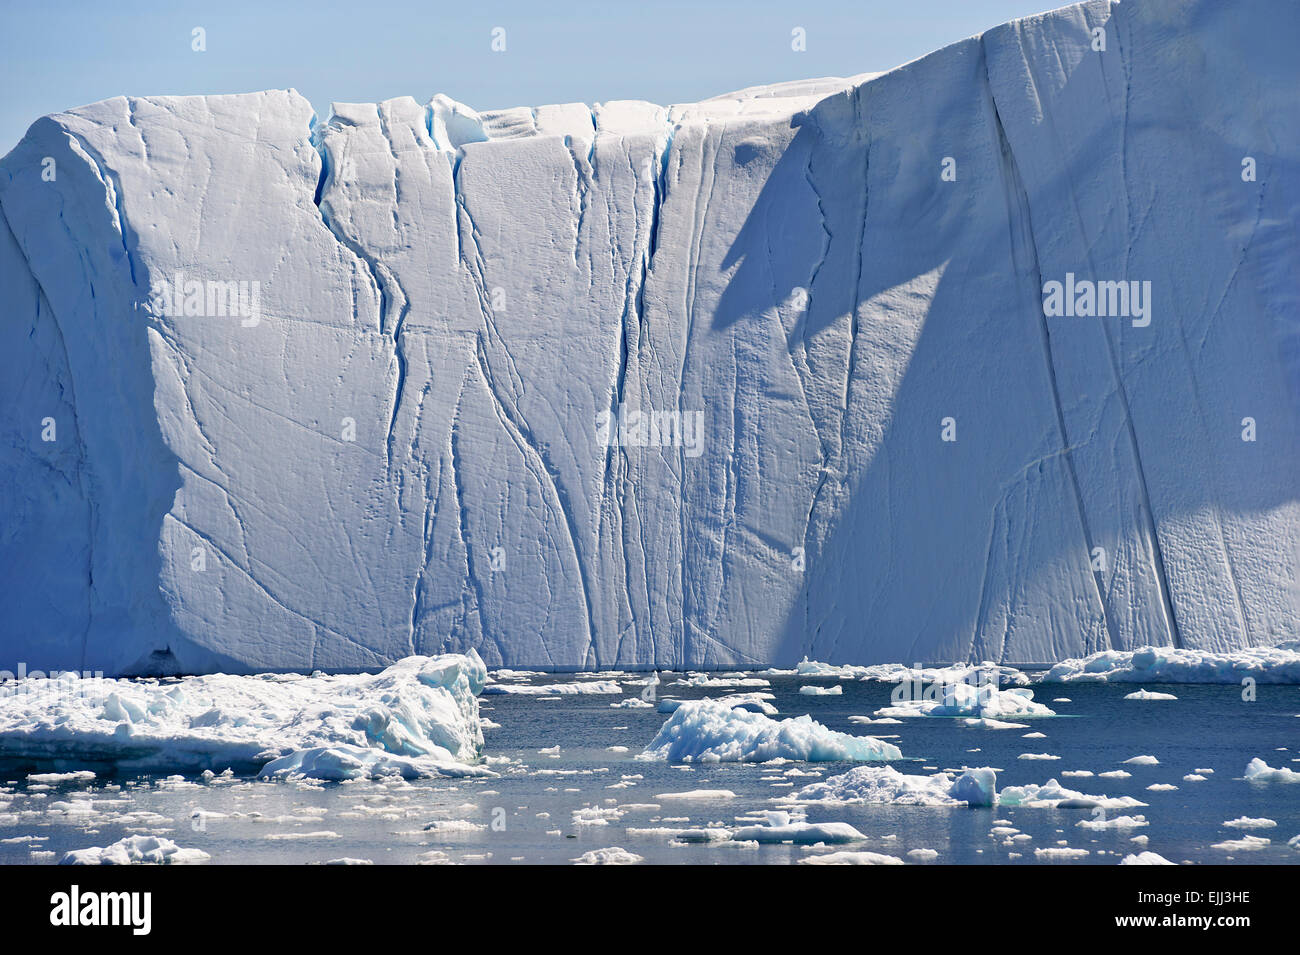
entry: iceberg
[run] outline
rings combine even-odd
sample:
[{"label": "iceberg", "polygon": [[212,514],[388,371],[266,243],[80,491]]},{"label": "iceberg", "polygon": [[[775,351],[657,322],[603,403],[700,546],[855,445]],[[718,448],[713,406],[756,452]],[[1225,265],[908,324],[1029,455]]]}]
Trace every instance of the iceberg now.
[{"label": "iceberg", "polygon": [[1119,864],[1122,865],[1176,865],[1162,856],[1152,851],[1143,851],[1138,853],[1126,855]]},{"label": "iceberg", "polygon": [[[1278,646],[1250,647],[1222,652],[1170,647],[1145,647],[1130,651],[1108,650],[1077,659],[1062,660],[1040,677],[1041,682],[1080,682],[1241,684],[1246,678],[1265,684],[1300,684],[1300,643],[1289,642]],[[1127,698],[1150,699],[1162,697],[1133,695]]]},{"label": "iceberg", "polygon": [[1003,717],[1043,717],[1056,715],[1052,709],[1033,700],[1033,690],[1021,687],[999,690],[996,686],[952,683],[935,686],[932,693],[928,691],[913,699],[897,698],[894,705],[875,710],[874,716],[887,718],[906,717],[957,717],[998,720]]},{"label": "iceberg", "polygon": [[791,797],[798,802],[855,803],[932,806],[993,806],[996,801],[996,771],[990,768],[967,769],[958,774],[942,772],[927,776],[902,773],[892,767],[858,766],[846,772],[806,786]]},{"label": "iceberg", "polygon": [[678,706],[638,758],[676,762],[764,762],[776,759],[816,761],[882,761],[902,758],[900,750],[891,743],[871,737],[859,737],[830,730],[806,715],[777,721],[763,714],[711,700],[687,701]]},{"label": "iceberg", "polygon": [[[406,658],[374,675],[250,676],[220,674],[169,680],[82,679],[71,673],[54,680],[31,678],[0,685],[0,747],[7,757],[66,766],[102,766],[111,771],[190,772],[233,770],[279,777],[298,775],[330,780],[375,776],[492,775],[476,763],[484,743],[477,702],[487,674],[482,660],[471,650],[469,654]],[[86,780],[95,773],[80,768],[51,778]]]},{"label": "iceberg", "polygon": [[210,860],[209,854],[201,850],[181,847],[171,840],[161,837],[137,834],[127,837],[107,847],[95,847],[67,852],[61,861],[60,865],[94,865],[167,864],[196,864]]},{"label": "iceberg", "polygon": [[843,850],[834,852],[805,857],[798,860],[799,864],[816,865],[901,865],[905,864],[901,859],[887,854],[865,851]]},{"label": "iceberg", "polygon": [[38,119],[0,166],[0,667],[133,675],[377,672],[403,658],[476,651],[493,666],[547,670],[793,666],[801,658],[865,665],[923,661],[1042,665],[1147,647],[1221,656],[1298,639],[1300,335],[1294,320],[1300,144],[1294,110],[1300,6],[1088,1],[993,28],[885,73],[768,85],[683,105],[621,101],[482,111],[444,97],[337,104],[323,117],[293,89],[230,95],[117,97]]},{"label": "iceberg", "polygon": [[866,836],[850,824],[838,822],[810,823],[803,814],[771,809],[763,814],[764,818],[761,824],[737,827],[732,832],[732,839],[736,841],[753,841],[761,844],[789,842],[796,844],[812,845],[820,843],[829,844],[839,844],[866,840]]},{"label": "iceberg", "polygon": [[1114,797],[1089,795],[1063,787],[1056,779],[1049,779],[1044,785],[1031,784],[1004,788],[998,796],[999,805],[1013,807],[1038,808],[1073,808],[1114,810],[1144,807],[1148,805],[1131,797]]},{"label": "iceberg", "polygon": [[1244,778],[1252,782],[1283,782],[1287,783],[1300,782],[1300,772],[1286,767],[1271,767],[1263,759],[1256,757],[1251,760],[1245,769]]}]

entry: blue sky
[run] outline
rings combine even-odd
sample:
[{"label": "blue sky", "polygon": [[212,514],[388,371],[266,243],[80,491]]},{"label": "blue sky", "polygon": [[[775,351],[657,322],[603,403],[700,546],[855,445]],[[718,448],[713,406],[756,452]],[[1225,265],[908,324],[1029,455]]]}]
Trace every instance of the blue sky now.
[{"label": "blue sky", "polygon": [[[309,98],[323,117],[332,101],[370,101],[410,94],[422,102],[440,91],[477,108],[634,98],[663,103],[691,101],[759,83],[884,70],[1009,19],[1061,5],[1053,0],[753,0],[534,3],[485,0],[452,4],[398,0],[319,0],[311,5],[242,0],[164,3],[0,0],[0,154],[8,151],[40,115],[117,95],[224,93],[294,87]],[[506,52],[491,51],[491,30],[505,28]],[[806,30],[806,52],[791,50],[791,30]],[[206,30],[206,52],[190,49],[194,27]]]}]

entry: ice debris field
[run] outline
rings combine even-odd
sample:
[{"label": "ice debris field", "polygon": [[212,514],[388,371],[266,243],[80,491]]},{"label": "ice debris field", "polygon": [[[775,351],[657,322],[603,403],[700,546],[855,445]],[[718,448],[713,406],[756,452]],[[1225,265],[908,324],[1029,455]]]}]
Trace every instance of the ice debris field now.
[{"label": "ice debris field", "polygon": [[[269,675],[120,680],[31,679],[0,685],[0,860],[76,864],[176,864],[267,859],[288,862],[568,862],[590,864],[690,861],[830,864],[1027,863],[1154,864],[1296,861],[1300,845],[1300,752],[1294,746],[1300,687],[1262,680],[1245,694],[1235,665],[1261,667],[1256,654],[1240,652],[1167,665],[1210,667],[1218,682],[1150,682],[1181,689],[1171,701],[1132,696],[1125,679],[1048,682],[1044,671],[1011,673],[994,665],[882,672],[803,661],[797,668],[724,673],[599,673],[568,676],[502,669],[490,674],[475,654],[406,659],[375,675]],[[1016,722],[971,715],[976,700],[1021,700]],[[1300,647],[1271,650],[1274,667],[1297,666]],[[941,708],[899,706],[917,693]],[[991,673],[1007,674],[1004,690],[987,681]],[[806,695],[809,684],[841,692]]]},{"label": "ice debris field", "polygon": [[1296,4],[1092,0],[994,28],[886,73],[769,85],[670,108],[636,100],[479,111],[445,97],[338,104],[321,116],[294,90],[197,97],[118,97],[38,119],[0,166],[0,665],[144,675],[381,670],[403,658],[476,651],[488,665],[553,670],[791,666],[802,657],[861,665],[938,661],[1048,664],[1101,652],[1082,680],[1143,645],[1219,654],[1298,639],[1300,332],[1294,320],[1300,149]]}]

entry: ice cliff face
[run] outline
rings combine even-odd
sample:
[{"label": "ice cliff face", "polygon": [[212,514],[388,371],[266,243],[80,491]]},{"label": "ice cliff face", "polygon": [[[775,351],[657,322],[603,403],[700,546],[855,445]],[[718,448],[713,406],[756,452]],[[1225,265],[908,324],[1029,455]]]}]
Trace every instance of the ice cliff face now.
[{"label": "ice cliff face", "polygon": [[[0,165],[0,666],[121,672],[376,668],[406,655],[477,649],[488,663],[538,667],[724,666],[795,661],[1045,661],[1148,644],[1215,650],[1276,643],[1300,633],[1295,584],[1300,534],[1300,297],[1297,7],[1281,1],[1233,9],[1206,3],[1090,2],[1004,26],[883,75],[778,86],[668,109],[637,101],[478,113],[444,98],[338,105],[325,123],[297,93],[110,100],[40,120]],[[1069,306],[1044,304],[1049,282],[1060,282]]]}]

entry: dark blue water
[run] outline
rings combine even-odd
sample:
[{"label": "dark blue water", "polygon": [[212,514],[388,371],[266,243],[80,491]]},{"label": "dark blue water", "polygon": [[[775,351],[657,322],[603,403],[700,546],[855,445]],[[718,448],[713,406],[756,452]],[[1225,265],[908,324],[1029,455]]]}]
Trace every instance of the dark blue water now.
[{"label": "dark blue water", "polygon": [[[512,758],[496,779],[303,785],[239,780],[214,783],[141,777],[41,789],[0,771],[0,841],[0,862],[55,861],[70,849],[107,844],[133,832],[156,833],[212,855],[212,862],[321,862],[348,856],[385,864],[429,861],[492,863],[568,862],[588,850],[617,846],[657,863],[791,863],[829,850],[793,846],[672,845],[667,837],[630,832],[635,829],[735,824],[737,817],[776,807],[773,800],[850,767],[833,763],[671,765],[634,759],[667,718],[651,709],[611,709],[618,696],[544,698],[525,696],[485,696],[483,714],[502,726],[488,731],[486,756]],[[951,808],[863,805],[808,808],[809,821],[850,822],[868,839],[838,848],[886,853],[913,862],[909,849],[935,850],[934,864],[1030,864],[1044,862],[1033,851],[1064,843],[1090,854],[1054,864],[1115,864],[1127,853],[1149,849],[1174,862],[1252,864],[1300,863],[1300,852],[1286,843],[1300,832],[1300,783],[1250,783],[1241,778],[1250,758],[1300,771],[1300,687],[1259,687],[1256,701],[1244,702],[1237,686],[1146,686],[1177,695],[1177,702],[1124,701],[1136,687],[1074,684],[1035,687],[1036,697],[1062,715],[1055,718],[1022,719],[1031,729],[993,730],[963,726],[958,720],[922,718],[868,728],[848,721],[888,704],[892,685],[843,681],[843,696],[803,697],[799,685],[835,682],[774,676],[771,687],[782,718],[807,713],[834,730],[891,737],[907,759],[897,768],[916,773],[973,766],[997,767],[999,788],[1059,778],[1069,788],[1093,795],[1133,796],[1148,806],[1109,813],[1145,816],[1150,825],[1140,829],[1092,831],[1075,824],[1093,816],[1087,809]],[[79,819],[48,807],[79,793],[100,800],[93,815]],[[668,801],[658,795],[697,789],[731,789],[734,800]],[[1270,846],[1254,851],[1224,851],[1211,845],[1250,834],[1271,839]],[[605,825],[578,825],[574,810],[627,807]],[[1273,819],[1276,828],[1238,830],[1222,824],[1242,816]],[[730,691],[673,687],[668,676],[660,694],[692,698]],[[1061,776],[1063,770],[1118,771],[1131,772],[1127,780]],[[1005,845],[1005,836],[990,836],[999,819],[1029,838]],[[1156,756],[1157,766],[1127,765],[1122,761],[1139,754]],[[1059,761],[1020,761],[1021,753],[1055,753]],[[1183,781],[1194,769],[1213,769],[1205,781]],[[425,829],[434,822],[452,823],[456,831]],[[1158,782],[1179,787],[1171,791],[1149,791]],[[1046,739],[1024,739],[1027,732],[1043,732]],[[559,745],[558,758],[538,753]],[[1146,835],[1147,846],[1130,841],[1133,835]],[[785,776],[790,769],[821,776]],[[215,815],[194,820],[195,808]]]}]

